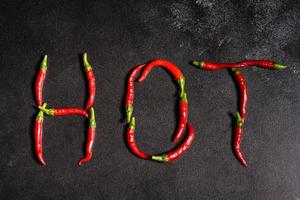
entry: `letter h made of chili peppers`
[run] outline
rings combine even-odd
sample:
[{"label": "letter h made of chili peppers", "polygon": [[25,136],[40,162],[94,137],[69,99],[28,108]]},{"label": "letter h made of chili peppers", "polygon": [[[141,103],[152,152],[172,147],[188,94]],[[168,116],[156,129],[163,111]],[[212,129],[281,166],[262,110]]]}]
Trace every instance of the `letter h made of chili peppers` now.
[{"label": "letter h made of chili peppers", "polygon": [[47,55],[45,55],[42,61],[35,83],[35,98],[39,111],[35,120],[34,133],[35,152],[38,160],[41,165],[46,165],[46,163],[43,154],[42,143],[43,131],[43,127],[44,113],[48,116],[58,116],[75,115],[79,115],[89,119],[89,126],[87,134],[87,139],[85,152],[85,156],[79,161],[79,165],[83,164],[87,162],[91,159],[92,155],[92,150],[94,143],[95,139],[96,127],[96,119],[94,110],[93,105],[95,97],[96,89],[95,76],[91,66],[87,59],[87,53],[83,53],[83,64],[88,84],[88,89],[89,93],[87,102],[84,109],[80,108],[69,107],[55,108],[46,108],[47,104],[43,99],[43,90],[44,82],[46,77],[47,69]]}]

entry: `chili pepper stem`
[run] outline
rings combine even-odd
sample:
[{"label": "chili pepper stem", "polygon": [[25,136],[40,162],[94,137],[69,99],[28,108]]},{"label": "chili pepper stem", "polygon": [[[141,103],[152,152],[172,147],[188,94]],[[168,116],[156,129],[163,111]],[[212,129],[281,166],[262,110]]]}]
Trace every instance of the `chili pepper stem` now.
[{"label": "chili pepper stem", "polygon": [[130,123],[132,116],[133,110],[133,106],[130,106],[126,107],[126,119],[127,123]]},{"label": "chili pepper stem", "polygon": [[92,128],[96,128],[96,122],[94,109],[92,106],[90,109],[90,120],[89,127]]},{"label": "chili pepper stem", "polygon": [[239,74],[240,73],[240,69],[236,68],[231,68],[231,71],[235,74]]},{"label": "chili pepper stem", "polygon": [[284,69],[288,67],[282,64],[276,63],[273,64],[273,69],[279,70],[283,70]]},{"label": "chili pepper stem", "polygon": [[129,124],[129,128],[134,130],[135,128],[135,123],[136,125],[135,121],[135,117],[131,117],[133,118],[131,119]]},{"label": "chili pepper stem", "polygon": [[43,70],[47,70],[47,55],[44,55],[44,57],[41,64],[40,68]]},{"label": "chili pepper stem", "polygon": [[181,102],[188,102],[187,94],[185,91],[180,99]]},{"label": "chili pepper stem", "polygon": [[152,156],[151,159],[157,161],[165,163],[168,162],[166,155],[159,155],[157,156]]},{"label": "chili pepper stem", "polygon": [[244,122],[241,117],[239,112],[236,112],[236,127],[242,127],[244,123]]},{"label": "chili pepper stem", "polygon": [[87,70],[91,69],[91,66],[87,59],[87,54],[86,51],[83,55],[83,61],[85,70]]},{"label": "chili pepper stem", "polygon": [[193,61],[192,64],[193,65],[199,68],[204,68],[204,61]]},{"label": "chili pepper stem", "polygon": [[185,79],[183,76],[181,79],[180,77],[177,81],[180,87],[180,97],[182,97],[185,92],[185,88],[184,90],[185,84]]},{"label": "chili pepper stem", "polygon": [[54,115],[54,113],[53,109],[46,109],[46,108],[42,106],[43,107],[39,106],[37,107],[47,115],[52,116]]}]

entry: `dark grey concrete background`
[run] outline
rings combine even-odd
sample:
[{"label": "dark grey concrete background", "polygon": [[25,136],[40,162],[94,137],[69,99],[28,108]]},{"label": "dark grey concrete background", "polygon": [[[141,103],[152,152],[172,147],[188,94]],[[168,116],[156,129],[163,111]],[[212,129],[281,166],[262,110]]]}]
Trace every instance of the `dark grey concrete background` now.
[{"label": "dark grey concrete background", "polygon": [[[189,1],[48,1],[1,1],[0,8],[0,73],[0,116],[0,199],[174,199],[229,199],[300,200],[300,194],[300,118],[300,76],[299,39],[300,5],[298,0],[238,1],[234,0],[222,1],[197,0]],[[164,164],[138,159],[129,152],[123,140],[125,127],[122,102],[126,77],[131,67],[155,58],[166,58],[180,66],[187,79],[187,90],[189,97],[190,120],[196,131],[196,137],[192,147],[181,159],[171,164]],[[42,54],[49,54],[49,69],[44,89],[45,100],[51,107],[66,106],[83,106],[86,98],[86,86],[80,56],[84,51],[88,51],[97,79],[97,94],[95,102],[98,127],[92,162],[78,168],[77,163],[83,154],[87,122],[82,117],[45,118],[44,151],[47,167],[40,167],[33,154],[32,124],[37,111],[33,97],[33,83]],[[154,69],[144,84],[136,84],[135,115],[137,119],[137,141],[142,150],[153,154],[163,152],[175,146],[169,141],[176,127],[176,86],[167,72],[161,69]],[[238,97],[234,82],[229,72],[225,70],[214,72],[199,70],[189,65],[189,60],[204,59],[219,62],[232,62],[248,59],[269,59],[287,64],[289,68],[285,72],[252,68],[243,70],[249,87],[248,117],[245,126],[242,148],[249,163],[249,168],[242,167],[233,155],[231,145],[233,114],[237,109]]]}]

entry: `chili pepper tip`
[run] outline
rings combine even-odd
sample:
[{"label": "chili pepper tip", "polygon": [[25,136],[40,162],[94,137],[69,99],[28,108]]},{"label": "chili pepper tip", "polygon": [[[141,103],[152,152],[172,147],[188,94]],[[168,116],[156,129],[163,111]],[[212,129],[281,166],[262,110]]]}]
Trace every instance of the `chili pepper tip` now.
[{"label": "chili pepper tip", "polygon": [[47,55],[44,55],[40,68],[44,70],[47,70]]},{"label": "chili pepper tip", "polygon": [[192,65],[193,65],[200,68],[204,68],[204,61],[192,61]]},{"label": "chili pepper tip", "polygon": [[160,155],[158,156],[152,156],[151,159],[156,161],[163,162],[163,163],[167,162],[167,159],[165,155]]},{"label": "chili pepper tip", "polygon": [[273,64],[273,69],[279,70],[283,70],[283,69],[287,68],[287,66],[282,64],[276,63]]}]

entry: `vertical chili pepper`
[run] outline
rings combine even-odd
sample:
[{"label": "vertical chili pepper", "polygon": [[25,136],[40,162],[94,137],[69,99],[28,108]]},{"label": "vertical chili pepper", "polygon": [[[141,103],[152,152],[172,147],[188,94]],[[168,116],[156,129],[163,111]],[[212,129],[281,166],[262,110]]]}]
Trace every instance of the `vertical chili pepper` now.
[{"label": "vertical chili pepper", "polygon": [[179,112],[180,118],[177,130],[173,139],[173,142],[178,142],[183,135],[186,128],[187,121],[188,119],[188,104],[187,95],[185,92],[181,98],[179,105]]},{"label": "vertical chili pepper", "polygon": [[[45,166],[46,164],[46,163],[43,157],[42,141],[43,133],[43,121],[44,115],[43,111],[39,111],[39,112],[36,118],[35,123],[34,130],[34,134],[35,150],[37,158],[40,163],[41,164]],[[46,107],[46,103],[45,104],[44,102],[43,107]]]},{"label": "vertical chili pepper", "polygon": [[87,59],[87,53],[84,53],[83,56],[83,61],[86,75],[88,82],[88,87],[89,93],[88,100],[85,107],[85,111],[86,111],[93,105],[96,91],[96,86],[94,73],[90,64]]},{"label": "vertical chili pepper", "polygon": [[141,69],[145,66],[145,64],[141,64],[133,69],[130,73],[129,78],[128,76],[127,86],[127,90],[125,102],[126,116],[126,120],[128,124],[130,122],[133,111],[133,107],[134,91],[134,83],[136,76]]},{"label": "vertical chili pepper", "polygon": [[156,156],[152,156],[151,159],[154,160],[161,162],[167,162],[169,163],[177,159],[183,155],[191,146],[192,143],[194,139],[194,129],[191,124],[188,123],[188,134],[186,139],[175,149],[171,151],[166,154]]},{"label": "vertical chili pepper", "polygon": [[85,117],[89,119],[88,114],[85,110],[78,108],[53,108],[49,109],[39,106],[38,108],[42,111],[49,116],[57,116],[74,115],[80,115]]},{"label": "vertical chili pepper", "polygon": [[185,91],[184,89],[185,83],[185,79],[182,73],[178,67],[172,63],[168,61],[160,59],[156,59],[148,63],[142,73],[139,79],[138,78],[138,82],[142,82],[145,80],[152,68],[160,66],[168,70],[172,75],[178,83],[180,87],[180,96],[182,97]]},{"label": "vertical chili pepper", "polygon": [[236,114],[236,122],[234,134],[234,152],[236,156],[243,166],[247,167],[247,162],[244,157],[242,153],[240,148],[242,140],[242,127],[244,122],[243,121],[239,113],[238,111]]},{"label": "vertical chili pepper", "polygon": [[230,68],[237,68],[255,66],[259,66],[257,67],[272,69],[281,70],[286,68],[286,66],[281,64],[276,63],[272,61],[266,60],[246,60],[248,61],[244,61],[236,63],[216,63],[205,61],[194,61],[191,63],[195,66],[208,70],[216,70]]},{"label": "vertical chili pepper", "polygon": [[96,122],[95,115],[93,107],[91,107],[90,110],[90,116],[88,132],[88,136],[87,140],[86,147],[85,157],[83,158],[79,161],[79,165],[81,165],[87,162],[91,159],[92,155],[92,149],[94,144],[96,133]]},{"label": "vertical chili pepper", "polygon": [[234,75],[235,78],[239,88],[240,92],[239,110],[242,119],[244,122],[246,115],[246,110],[248,98],[248,91],[246,83],[245,78],[239,69],[234,68],[230,69],[233,71]]},{"label": "vertical chili pepper", "polygon": [[43,87],[47,72],[47,55],[45,55],[42,62],[36,79],[35,86],[35,98],[38,106],[42,106],[43,100]]},{"label": "vertical chili pepper", "polygon": [[133,118],[131,119],[127,130],[127,144],[129,148],[132,152],[133,153],[138,157],[142,158],[143,159],[148,159],[150,156],[141,151],[137,146],[135,139],[135,117],[131,117]]}]

